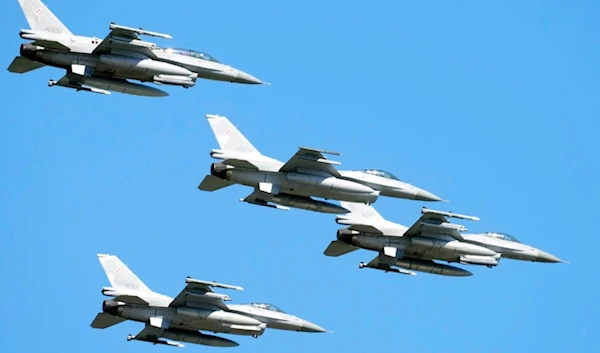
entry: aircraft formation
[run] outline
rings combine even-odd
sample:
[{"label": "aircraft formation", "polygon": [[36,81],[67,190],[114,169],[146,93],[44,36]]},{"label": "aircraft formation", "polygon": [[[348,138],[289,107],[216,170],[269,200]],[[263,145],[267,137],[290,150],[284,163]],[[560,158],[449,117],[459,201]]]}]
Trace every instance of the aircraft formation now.
[{"label": "aircraft formation", "polygon": [[[335,222],[348,227],[338,229],[336,237],[323,252],[325,256],[338,257],[360,249],[376,252],[375,257],[368,263],[360,262],[359,267],[410,275],[422,272],[439,275],[461,277],[473,275],[469,270],[442,262],[493,267],[503,258],[525,261],[554,263],[563,262],[553,255],[525,244],[510,235],[497,232],[469,233],[463,225],[451,223],[450,219],[478,221],[477,217],[423,208],[419,219],[409,227],[386,220],[372,206],[380,196],[418,201],[436,202],[443,200],[429,191],[405,182],[388,172],[376,169],[338,170],[340,163],[327,157],[341,155],[336,152],[300,146],[286,163],[264,155],[224,116],[207,113],[206,117],[219,146],[210,151],[210,156],[219,161],[210,165],[210,172],[197,187],[202,191],[211,192],[234,185],[241,185],[252,188],[250,194],[239,200],[249,204],[284,210],[294,208],[336,215]],[[31,29],[21,29],[20,37],[28,41],[20,46],[19,54],[7,69],[14,73],[24,73],[47,66],[67,70],[59,81],[50,80],[48,85],[69,88],[79,91],[107,94],[114,92],[151,97],[168,96],[167,92],[142,83],[178,86],[189,88],[195,86],[197,78],[247,84],[263,84],[261,80],[236,68],[221,63],[206,53],[184,49],[162,48],[151,42],[142,40],[140,35],[171,39],[169,35],[110,23],[110,33],[103,39],[75,35],[39,0],[18,0]],[[240,304],[225,304],[232,299],[227,295],[214,292],[214,288],[243,290],[238,286],[187,278],[185,288],[174,298],[150,290],[116,255],[98,254],[98,258],[112,286],[102,288],[102,294],[113,298],[102,302],[102,310],[91,323],[92,328],[104,329],[128,320],[144,323],[144,327],[137,335],[129,335],[127,339],[179,347],[183,347],[182,342],[221,347],[235,347],[237,342],[201,331],[208,332],[259,337],[267,328],[303,332],[328,332],[316,324],[284,312],[275,305],[264,303]]]}]

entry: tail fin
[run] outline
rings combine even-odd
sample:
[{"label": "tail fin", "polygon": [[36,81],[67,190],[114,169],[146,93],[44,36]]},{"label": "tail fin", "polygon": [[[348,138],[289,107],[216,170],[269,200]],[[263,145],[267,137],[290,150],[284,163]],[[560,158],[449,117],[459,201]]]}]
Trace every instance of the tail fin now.
[{"label": "tail fin", "polygon": [[347,215],[352,217],[373,220],[385,220],[372,206],[361,203],[355,203],[343,201],[340,201],[341,206],[351,211]]},{"label": "tail fin", "polygon": [[206,116],[220,147],[222,150],[239,152],[261,154],[246,138],[226,117],[208,114]]},{"label": "tail fin", "polygon": [[69,30],[47,7],[41,0],[19,0],[19,3],[32,30],[41,31],[45,31],[53,33],[71,36],[73,35]]},{"label": "tail fin", "polygon": [[113,288],[120,288],[147,292],[151,291],[117,256],[105,254],[97,254],[98,258]]}]

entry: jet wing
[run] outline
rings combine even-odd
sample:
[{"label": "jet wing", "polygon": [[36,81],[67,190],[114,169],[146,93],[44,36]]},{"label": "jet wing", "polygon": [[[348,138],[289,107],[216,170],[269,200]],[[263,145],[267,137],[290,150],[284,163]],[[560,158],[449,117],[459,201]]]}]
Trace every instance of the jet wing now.
[{"label": "jet wing", "polygon": [[139,29],[117,25],[118,24],[111,23],[109,27],[111,31],[103,41],[94,49],[93,54],[98,54],[109,53],[113,49],[122,48],[133,49],[153,48],[157,47],[155,43],[142,41],[139,35],[145,35],[170,39],[173,39],[170,35],[154,32],[144,30],[140,28]]},{"label": "jet wing", "polygon": [[8,71],[15,73],[25,73],[45,66],[45,64],[35,62],[24,57],[18,56],[12,61],[10,66],[8,67]]},{"label": "jet wing", "polygon": [[328,151],[314,149],[303,147],[299,147],[299,149],[293,157],[280,168],[279,172],[294,172],[300,169],[321,171],[337,177],[341,176],[337,170],[332,165],[340,165],[340,162],[330,160],[325,157],[324,154],[337,155],[339,157],[340,153]]},{"label": "jet wing", "polygon": [[180,307],[184,306],[191,307],[204,307],[208,306],[212,307],[216,307],[223,310],[229,311],[229,309],[224,302],[232,299],[228,296],[223,294],[215,293],[212,288],[216,287],[239,290],[244,290],[241,287],[222,284],[215,282],[204,281],[193,279],[188,277],[186,280],[187,285],[183,291],[170,303],[169,307]]},{"label": "jet wing", "polygon": [[411,226],[404,236],[411,237],[420,235],[423,233],[427,233],[441,235],[447,235],[461,241],[465,240],[460,232],[468,230],[464,226],[452,223],[447,219],[451,217],[473,220],[480,220],[476,217],[463,215],[447,212],[436,211],[423,208],[421,213],[423,214],[417,222]]}]

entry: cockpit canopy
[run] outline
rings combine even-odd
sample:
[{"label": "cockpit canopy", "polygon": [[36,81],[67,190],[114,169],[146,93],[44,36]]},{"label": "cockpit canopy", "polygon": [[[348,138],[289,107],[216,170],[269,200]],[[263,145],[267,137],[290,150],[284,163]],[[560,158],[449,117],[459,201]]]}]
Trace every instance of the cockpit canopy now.
[{"label": "cockpit canopy", "polygon": [[206,53],[196,51],[192,50],[186,49],[168,48],[170,49],[165,49],[170,53],[172,53],[181,55],[188,56],[200,59],[214,62],[219,63],[219,61],[214,58]]},{"label": "cockpit canopy", "polygon": [[276,312],[285,313],[282,309],[272,304],[266,303],[251,303],[250,305],[254,307],[255,307],[272,311]]},{"label": "cockpit canopy", "polygon": [[364,170],[360,170],[360,172],[389,179],[401,181],[397,177],[390,173],[382,170],[370,169],[366,169]]},{"label": "cockpit canopy", "polygon": [[489,237],[501,239],[508,241],[519,243],[522,243],[514,237],[504,233],[494,232],[488,232],[484,234]]}]

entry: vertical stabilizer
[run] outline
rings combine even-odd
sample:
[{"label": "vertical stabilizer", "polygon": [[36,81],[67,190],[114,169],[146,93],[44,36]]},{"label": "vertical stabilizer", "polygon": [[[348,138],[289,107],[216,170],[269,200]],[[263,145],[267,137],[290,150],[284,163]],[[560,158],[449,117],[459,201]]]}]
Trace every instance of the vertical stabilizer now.
[{"label": "vertical stabilizer", "polygon": [[97,254],[98,258],[110,282],[112,287],[116,288],[127,289],[138,291],[145,291],[150,292],[151,290],[127,267],[117,256],[105,254]]},{"label": "vertical stabilizer", "polygon": [[362,203],[354,203],[350,202],[340,201],[341,206],[349,210],[351,212],[346,215],[355,218],[373,220],[385,220],[372,206]]},{"label": "vertical stabilizer", "polygon": [[232,151],[244,153],[250,153],[261,154],[246,138],[226,117],[208,114],[206,117],[216,138],[221,149],[225,151]]},{"label": "vertical stabilizer", "polygon": [[47,7],[41,0],[19,0],[19,3],[32,30],[39,31],[43,31],[70,36],[74,35],[69,30]]}]

